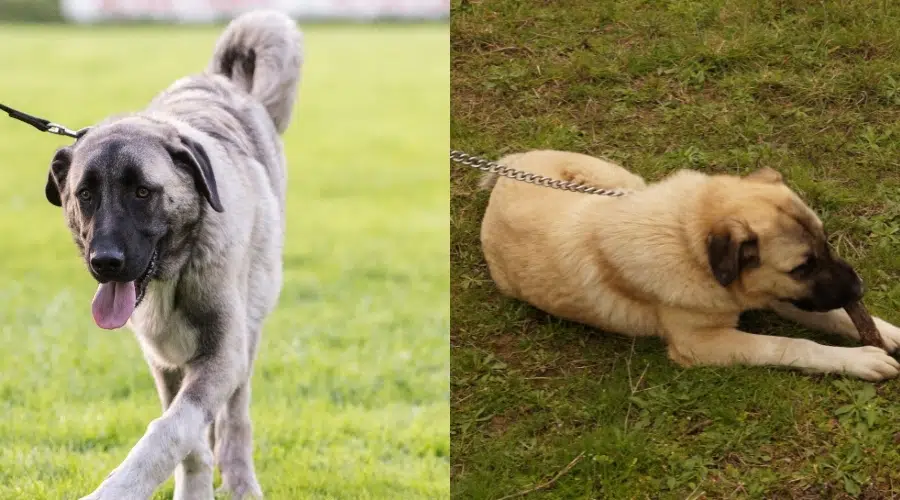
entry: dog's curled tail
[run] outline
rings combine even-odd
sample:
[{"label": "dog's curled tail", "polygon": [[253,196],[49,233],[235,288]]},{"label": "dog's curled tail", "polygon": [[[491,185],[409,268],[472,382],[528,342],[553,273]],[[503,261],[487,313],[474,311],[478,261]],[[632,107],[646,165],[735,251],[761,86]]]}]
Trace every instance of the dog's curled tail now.
[{"label": "dog's curled tail", "polygon": [[296,99],[303,61],[303,37],[295,22],[285,14],[274,10],[258,10],[243,14],[231,21],[217,41],[208,69],[211,73],[224,75],[262,104],[268,112],[278,132],[283,133],[289,124]]},{"label": "dog's curled tail", "polygon": [[[499,174],[489,173],[485,173],[479,180],[478,189],[490,191],[494,188],[499,178]],[[515,153],[504,156],[496,162],[505,166],[512,166],[513,163],[524,155],[524,153]]]}]

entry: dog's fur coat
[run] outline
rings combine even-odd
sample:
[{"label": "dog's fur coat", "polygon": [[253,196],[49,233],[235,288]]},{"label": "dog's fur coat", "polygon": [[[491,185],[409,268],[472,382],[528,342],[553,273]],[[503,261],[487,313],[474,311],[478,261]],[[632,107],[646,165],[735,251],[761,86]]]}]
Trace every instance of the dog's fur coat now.
[{"label": "dog's fur coat", "polygon": [[[783,182],[779,173],[765,168],[744,177],[705,174],[684,169],[653,185],[615,164],[585,155],[558,151],[533,151],[505,156],[500,163],[535,174],[612,189],[634,190],[632,194],[617,198],[555,190],[490,175],[483,178],[482,187],[492,190],[481,229],[482,248],[492,277],[503,294],[525,301],[548,313],[611,332],[635,336],[655,335],[666,339],[670,358],[682,365],[726,365],[736,363],[791,366],[814,372],[845,372],[871,381],[896,376],[900,365],[882,349],[870,346],[849,348],[827,346],[804,339],[751,334],[736,329],[741,311],[767,308],[807,326],[856,338],[858,334],[842,307],[862,295],[862,282],[849,265],[831,253],[821,221]],[[876,317],[876,324],[891,352],[900,346],[900,329]]]}]

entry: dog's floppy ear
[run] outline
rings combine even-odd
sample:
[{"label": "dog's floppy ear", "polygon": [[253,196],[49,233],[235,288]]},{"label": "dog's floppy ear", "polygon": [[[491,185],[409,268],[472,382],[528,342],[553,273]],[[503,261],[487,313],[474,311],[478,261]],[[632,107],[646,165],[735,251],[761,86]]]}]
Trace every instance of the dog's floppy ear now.
[{"label": "dog's floppy ear", "polygon": [[763,167],[745,176],[746,179],[755,181],[775,184],[783,182],[783,177],[779,172],[769,167]]},{"label": "dog's floppy ear", "polygon": [[212,208],[218,212],[224,212],[219,196],[215,176],[208,156],[203,146],[188,137],[181,135],[174,142],[167,145],[168,151],[176,165],[179,165],[189,170],[195,182],[196,188],[206,199]]},{"label": "dog's floppy ear", "polygon": [[714,276],[721,285],[726,287],[736,280],[745,269],[758,266],[760,262],[758,238],[744,223],[731,219],[725,219],[714,225],[707,238],[708,261]]},{"label": "dog's floppy ear", "polygon": [[58,207],[62,207],[61,193],[64,188],[66,180],[72,160],[72,146],[66,146],[57,150],[51,162],[45,187],[45,196],[50,203]]}]

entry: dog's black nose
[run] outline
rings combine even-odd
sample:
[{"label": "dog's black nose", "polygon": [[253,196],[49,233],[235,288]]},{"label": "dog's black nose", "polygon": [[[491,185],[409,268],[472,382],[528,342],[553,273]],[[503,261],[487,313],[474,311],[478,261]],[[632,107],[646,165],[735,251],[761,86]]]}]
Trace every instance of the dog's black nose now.
[{"label": "dog's black nose", "polygon": [[125,261],[124,254],[120,251],[112,249],[104,249],[102,250],[95,250],[91,253],[90,260],[90,264],[95,273],[101,276],[106,276],[113,275],[122,271],[124,267]]}]

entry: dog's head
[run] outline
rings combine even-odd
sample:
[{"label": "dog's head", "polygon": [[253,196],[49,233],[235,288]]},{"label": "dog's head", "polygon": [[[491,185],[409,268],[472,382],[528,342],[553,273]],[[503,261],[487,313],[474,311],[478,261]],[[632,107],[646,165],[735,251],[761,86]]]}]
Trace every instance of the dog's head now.
[{"label": "dog's head", "polygon": [[827,311],[840,308],[862,297],[863,289],[861,279],[850,265],[832,252],[821,221],[799,196],[786,186],[776,171],[765,168],[742,178],[721,177],[715,200],[709,200],[717,205],[715,219],[710,221],[706,244],[709,265],[715,278],[722,286],[732,287],[748,305],[759,306],[777,300],[790,302],[801,309],[809,311]]},{"label": "dog's head", "polygon": [[178,250],[188,226],[197,222],[206,203],[220,213],[222,208],[212,167],[207,153],[200,144],[181,134],[172,126],[138,118],[127,118],[94,127],[72,145],[57,150],[52,160],[45,191],[48,202],[63,208],[67,223],[91,274],[100,284],[94,303],[94,317],[100,327],[117,328],[123,325],[141,300],[150,281],[169,272],[163,264],[167,253]]}]

